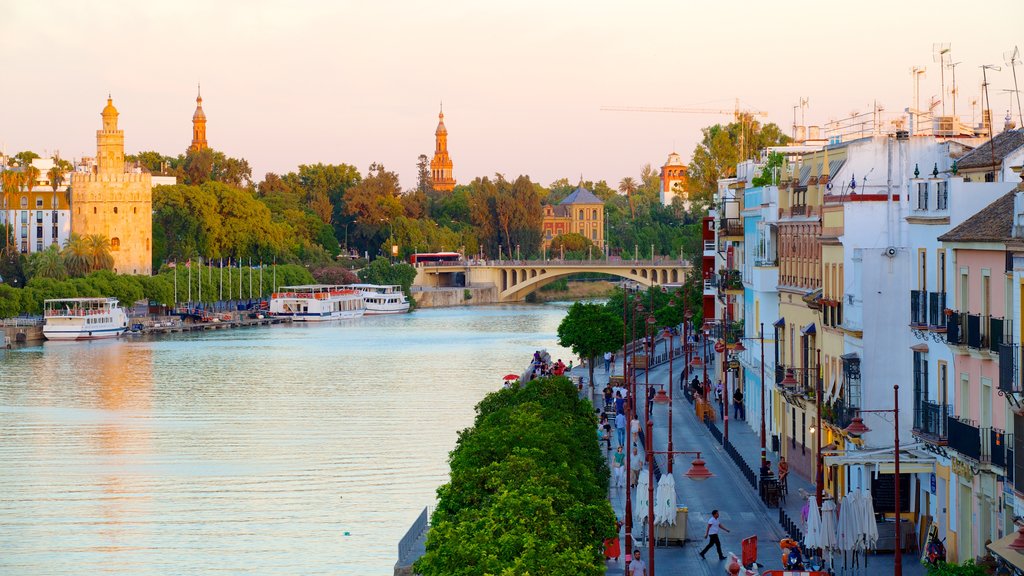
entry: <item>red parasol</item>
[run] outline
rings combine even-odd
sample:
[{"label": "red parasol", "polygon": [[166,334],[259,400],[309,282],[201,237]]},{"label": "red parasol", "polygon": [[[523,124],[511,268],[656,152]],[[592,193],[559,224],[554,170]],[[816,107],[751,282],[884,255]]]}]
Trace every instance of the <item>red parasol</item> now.
[{"label": "red parasol", "polygon": [[514,374],[506,374],[503,379],[506,381],[518,380],[521,376]]}]

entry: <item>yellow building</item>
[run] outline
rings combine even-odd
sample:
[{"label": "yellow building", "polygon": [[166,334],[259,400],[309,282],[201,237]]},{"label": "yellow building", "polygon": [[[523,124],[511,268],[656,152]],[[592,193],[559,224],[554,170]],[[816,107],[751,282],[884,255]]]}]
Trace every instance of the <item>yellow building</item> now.
[{"label": "yellow building", "polygon": [[91,173],[73,173],[71,189],[72,233],[84,236],[99,234],[109,239],[115,273],[150,275],[152,263],[152,183],[149,172],[127,172],[124,156],[124,132],[117,128],[118,112],[109,97],[102,114],[102,129],[97,131],[97,164]]},{"label": "yellow building", "polygon": [[447,131],[444,122],[443,109],[439,114],[439,122],[435,134],[435,152],[430,165],[432,182],[434,190],[439,191],[449,192],[453,190],[456,184],[453,174],[453,163],[448,153],[447,146]]},{"label": "yellow building", "polygon": [[202,101],[201,92],[198,92],[196,100],[197,106],[192,119],[193,125],[193,138],[189,150],[194,151],[198,151],[209,148],[206,137],[206,117],[202,107]]},{"label": "yellow building", "polygon": [[581,185],[571,193],[556,206],[547,205],[543,206],[542,234],[542,243],[545,248],[549,247],[553,239],[561,234],[578,233],[585,237],[602,250],[604,249],[604,205],[602,200]]}]

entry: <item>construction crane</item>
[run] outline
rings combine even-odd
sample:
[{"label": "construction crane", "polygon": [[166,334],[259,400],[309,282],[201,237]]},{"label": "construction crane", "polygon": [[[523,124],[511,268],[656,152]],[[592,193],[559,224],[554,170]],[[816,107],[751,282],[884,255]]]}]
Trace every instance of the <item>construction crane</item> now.
[{"label": "construction crane", "polygon": [[768,117],[768,112],[759,110],[741,109],[739,100],[737,97],[734,110],[697,108],[671,107],[620,106],[602,106],[599,110],[610,112],[642,112],[665,113],[696,114],[713,114],[732,115],[736,121],[741,122],[742,131],[739,140],[741,156],[746,159],[745,140],[746,123],[744,116],[752,116]]}]

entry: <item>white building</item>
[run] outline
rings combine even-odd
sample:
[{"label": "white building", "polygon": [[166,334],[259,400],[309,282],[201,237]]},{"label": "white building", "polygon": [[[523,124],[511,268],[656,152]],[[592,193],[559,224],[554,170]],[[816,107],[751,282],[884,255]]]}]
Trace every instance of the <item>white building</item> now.
[{"label": "white building", "polygon": [[[33,186],[22,185],[17,193],[3,193],[0,203],[0,222],[9,223],[12,227],[13,242],[17,250],[26,254],[42,251],[52,245],[62,246],[70,236],[71,226],[69,200],[70,174],[65,172],[57,183],[51,182],[51,172],[55,164],[52,158],[36,158],[31,165],[39,171]],[[12,167],[5,170],[20,172],[24,171],[19,167]]]}]

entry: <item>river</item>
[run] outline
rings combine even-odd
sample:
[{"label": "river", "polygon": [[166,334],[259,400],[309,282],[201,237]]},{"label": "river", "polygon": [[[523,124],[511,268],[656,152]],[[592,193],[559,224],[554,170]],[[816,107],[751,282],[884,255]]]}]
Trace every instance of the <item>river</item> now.
[{"label": "river", "polygon": [[458,431],[471,424],[475,405],[487,392],[500,388],[503,374],[521,371],[535,349],[543,347],[568,361],[568,353],[555,344],[557,326],[567,309],[561,304],[419,310],[409,315],[377,317],[323,325],[293,325],[78,343],[54,343],[0,352],[0,573],[22,575],[220,573],[289,574],[391,574],[398,541],[424,506],[433,504],[436,488],[447,480],[447,453],[454,447]]}]

